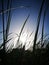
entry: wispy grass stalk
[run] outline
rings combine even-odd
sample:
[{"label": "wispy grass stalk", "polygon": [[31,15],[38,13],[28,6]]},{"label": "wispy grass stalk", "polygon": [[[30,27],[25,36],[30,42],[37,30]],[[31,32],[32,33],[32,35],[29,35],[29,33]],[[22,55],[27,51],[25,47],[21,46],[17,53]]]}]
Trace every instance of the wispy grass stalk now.
[{"label": "wispy grass stalk", "polygon": [[32,6],[22,6],[24,7],[20,6],[16,6],[15,8],[13,7],[14,8],[9,8],[3,11],[4,12],[0,11],[0,14],[5,13],[11,10],[14,10],[18,8],[30,8]]}]

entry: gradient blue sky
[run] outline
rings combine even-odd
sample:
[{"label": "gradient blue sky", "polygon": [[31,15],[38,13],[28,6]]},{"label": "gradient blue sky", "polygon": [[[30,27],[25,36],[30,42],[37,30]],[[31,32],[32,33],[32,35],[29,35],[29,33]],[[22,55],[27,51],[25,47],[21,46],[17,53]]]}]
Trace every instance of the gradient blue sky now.
[{"label": "gradient blue sky", "polygon": [[[42,1],[43,0],[12,0],[12,5],[11,3],[12,7],[21,6],[32,6],[29,8],[16,8],[16,9],[11,11],[11,18],[10,31],[9,32],[19,33],[23,23],[24,23],[24,22],[27,17],[29,13],[30,15],[30,16],[28,20],[28,21],[25,26],[24,31],[28,31],[28,33],[31,33],[34,29],[34,33],[36,29],[37,19],[39,11]],[[46,15],[45,22],[44,33],[47,34],[49,33],[49,7]],[[47,0],[48,2],[45,2],[42,13],[40,25],[39,32],[41,33],[42,24],[43,20],[43,16],[44,10],[45,9],[47,4],[49,3],[49,0]],[[2,31],[2,17],[0,13],[0,31]],[[4,0],[4,9],[6,9],[7,5],[7,0]],[[5,27],[6,25],[6,13],[4,19],[5,17]],[[1,0],[0,1],[0,12],[1,10]],[[0,34],[0,40],[2,38],[2,34]],[[1,43],[1,42],[0,41],[0,43]]]}]

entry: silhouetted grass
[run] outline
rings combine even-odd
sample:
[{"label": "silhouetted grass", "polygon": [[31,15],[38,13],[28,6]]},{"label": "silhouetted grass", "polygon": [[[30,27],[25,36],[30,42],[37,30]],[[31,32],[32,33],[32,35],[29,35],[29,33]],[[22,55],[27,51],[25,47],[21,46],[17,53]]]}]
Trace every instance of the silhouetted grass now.
[{"label": "silhouetted grass", "polygon": [[45,8],[43,19],[42,29],[42,33],[41,37],[42,35],[41,40],[41,47],[45,46],[44,45],[43,42],[44,30],[44,23],[46,15],[48,8],[48,4],[46,8],[46,10]]},{"label": "silhouetted grass", "polygon": [[[9,29],[10,29],[10,22],[11,22],[11,3],[10,0],[8,0],[8,4],[7,4],[7,11],[6,12],[7,13],[7,25],[6,25],[6,30],[4,29],[4,26],[5,24],[4,24],[4,14],[6,14],[4,13],[4,7],[3,7],[3,4],[4,2],[3,2],[4,0],[2,0],[2,19],[3,21],[2,22],[3,22],[3,31],[0,32],[1,33],[3,32],[3,42],[2,45],[0,46],[0,65],[11,65],[12,64],[12,65],[44,65],[45,63],[47,65],[49,64],[49,37],[47,37],[47,35],[44,37],[44,21],[45,21],[45,17],[47,12],[48,6],[46,7],[46,9],[44,10],[44,16],[43,15],[42,34],[41,34],[41,37],[40,40],[37,42],[37,39],[38,39],[38,31],[39,31],[39,26],[40,26],[40,18],[41,18],[42,11],[44,4],[45,0],[42,1],[42,4],[39,13],[38,13],[38,18],[37,18],[37,29],[36,28],[35,36],[33,41],[34,41],[34,44],[33,44],[33,51],[25,50],[25,46],[27,43],[26,42],[22,49],[22,44],[21,45],[19,45],[19,42],[20,42],[20,37],[21,37],[23,30],[30,16],[30,14],[27,17],[23,24],[19,34],[16,34],[18,36],[17,45],[19,46],[16,49],[12,49],[12,47],[14,46],[14,44],[10,44],[8,45],[7,49],[6,48],[7,52],[4,53],[4,50],[5,50],[5,44],[8,43],[10,40],[12,40],[13,38],[8,39],[8,36],[11,35],[12,33],[9,33]],[[38,45],[40,45],[40,43],[42,43],[42,47],[40,48],[38,47]],[[32,36],[33,32],[31,32],[31,34],[29,35],[29,38]],[[45,43],[47,43],[46,47],[44,48]],[[22,9],[24,6],[20,6]],[[35,49],[35,46],[37,46],[37,48]],[[31,42],[29,41],[29,45]],[[3,49],[1,49],[1,47],[3,47]],[[11,43],[13,43],[12,41]],[[20,49],[19,47],[21,47]],[[6,31],[6,34],[5,31]],[[35,51],[35,54],[34,54]],[[5,37],[6,36],[6,38]],[[9,49],[9,48],[11,48]],[[11,50],[13,50],[11,51]],[[28,36],[28,35],[27,35]],[[47,38],[46,38],[47,37]],[[27,39],[28,39],[28,38]],[[27,41],[27,40],[26,40]],[[9,52],[9,53],[8,53]]]},{"label": "silhouetted grass", "polygon": [[35,51],[35,47],[37,39],[38,32],[40,23],[40,20],[42,12],[43,7],[45,0],[43,0],[41,5],[40,9],[37,20],[37,28],[35,34],[33,47],[33,53]]},{"label": "silhouetted grass", "polygon": [[[10,28],[10,22],[11,22],[11,10],[7,12],[8,14],[7,26],[6,26],[6,41],[8,37],[9,29]],[[10,7],[9,8],[11,8],[11,3],[10,3]],[[7,5],[7,8],[8,8],[8,5]],[[9,3],[8,3],[9,4]]]},{"label": "silhouetted grass", "polygon": [[[4,22],[4,13],[2,13],[2,19],[3,27],[3,42],[4,46],[3,49],[5,49],[5,32],[4,29],[5,31],[4,27],[5,29]],[[2,12],[4,11],[4,0],[2,0]]]},{"label": "silhouetted grass", "polygon": [[27,21],[30,15],[28,15],[28,16],[23,24],[23,25],[20,31],[18,41],[17,39],[17,44],[18,46],[19,42],[21,35],[26,23],[27,23]]},{"label": "silhouetted grass", "polygon": [[[10,40],[7,40],[8,34],[9,33],[10,21],[11,21],[10,14],[11,13],[11,10],[8,12],[8,22],[7,22],[7,27],[6,27],[6,30],[5,30],[5,26],[4,26],[5,25],[5,22],[4,22],[4,12],[3,12],[4,11],[4,0],[2,0],[2,20],[3,20],[3,44],[0,47],[2,47],[3,46],[3,48],[5,50],[5,44],[6,44],[6,42],[10,41],[11,39]],[[11,3],[10,3],[10,8],[11,8]],[[8,8],[8,5],[7,5],[7,8]],[[5,31],[7,32],[5,33]],[[9,4],[9,3],[8,4]]]}]

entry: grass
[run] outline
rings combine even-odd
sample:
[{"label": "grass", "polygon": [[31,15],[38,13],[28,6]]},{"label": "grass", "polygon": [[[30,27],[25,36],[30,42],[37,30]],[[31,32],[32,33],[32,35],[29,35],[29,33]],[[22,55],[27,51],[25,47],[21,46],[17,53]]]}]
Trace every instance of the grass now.
[{"label": "grass", "polygon": [[43,41],[44,31],[44,23],[46,15],[48,8],[48,4],[46,8],[46,10],[45,8],[43,19],[42,30],[41,41],[41,47],[43,47],[43,43],[42,45]]},{"label": "grass", "polygon": [[[3,49],[5,49],[5,32],[4,29],[5,31],[4,27],[5,29],[4,22],[4,13],[3,13],[2,14],[2,18],[3,28],[3,42],[4,46]],[[3,11],[4,9],[4,1],[2,0],[2,13]]]},{"label": "grass", "polygon": [[33,53],[35,51],[35,47],[37,39],[38,32],[40,23],[40,20],[42,12],[43,7],[45,0],[43,0],[41,5],[40,9],[37,20],[37,28],[35,34],[33,47]]},{"label": "grass", "polygon": [[[7,40],[9,31],[10,26],[11,16],[10,17],[11,10],[6,13],[8,13],[8,17],[6,30],[5,31],[5,27],[4,16],[4,12],[3,14],[4,8],[4,1],[3,0],[1,1],[2,3],[2,17],[3,29],[3,43],[0,47],[1,49],[2,45],[5,52],[5,45],[7,42],[11,40],[12,39]],[[11,4],[10,2],[10,7],[8,4],[7,6],[8,9],[8,6],[11,8]],[[9,4],[10,1],[8,0],[8,3]]]},{"label": "grass", "polygon": [[18,46],[19,42],[21,35],[26,23],[27,23],[27,21],[30,15],[28,15],[28,16],[23,24],[23,25],[20,31],[18,41],[17,39],[17,44]]},{"label": "grass", "polygon": [[[6,16],[7,17],[7,25],[6,25],[6,31],[4,26],[5,25],[4,23],[4,15],[5,13],[4,13],[4,7],[3,7],[4,5],[3,4],[5,3],[3,2],[4,0],[2,0],[2,23],[3,23],[3,31],[0,32],[0,34],[3,33],[3,42],[2,45],[0,46],[0,59],[1,61],[0,61],[0,65],[11,65],[12,64],[12,65],[19,65],[20,64],[20,65],[28,65],[29,63],[30,65],[37,65],[38,64],[38,65],[42,65],[43,64],[43,65],[45,64],[48,65],[49,63],[48,62],[49,62],[49,37],[47,37],[47,35],[44,37],[44,23],[45,23],[44,21],[45,21],[46,13],[47,13],[48,5],[46,6],[46,9],[44,10],[44,15],[43,15],[43,23],[42,23],[42,34],[41,34],[41,37],[40,40],[38,41],[38,43],[37,43],[37,39],[38,39],[38,31],[39,31],[39,26],[40,26],[40,19],[41,19],[42,11],[43,10],[43,6],[44,6],[45,0],[43,0],[40,9],[39,9],[38,18],[37,18],[37,27],[36,27],[35,36],[33,42],[35,43],[33,44],[33,51],[32,52],[28,50],[25,50],[25,46],[27,43],[26,42],[22,49],[22,44],[21,45],[19,45],[20,37],[21,37],[23,30],[30,16],[30,14],[27,17],[23,24],[19,34],[16,34],[18,36],[17,45],[18,46],[16,49],[12,49],[13,46],[14,46],[13,44],[9,44],[9,45],[6,50],[8,49],[7,53],[5,50],[6,47],[5,46],[10,40],[12,40],[13,38],[8,39],[8,36],[13,33],[11,33],[9,34],[9,29],[10,29],[10,22],[11,22],[11,11],[13,11],[11,10],[11,4],[12,2],[11,2],[12,0],[11,0],[10,1],[8,0],[8,3],[7,3],[7,9],[8,11],[6,11],[7,16]],[[33,30],[30,35],[29,34],[27,36],[29,35],[29,39],[32,36],[33,33]],[[44,48],[45,42],[48,44],[45,46],[45,48]],[[39,48],[39,45],[41,45],[41,48]],[[31,42],[29,41],[29,45]],[[3,47],[3,49],[1,49],[1,47]],[[21,47],[21,48],[18,48],[18,47]],[[10,48],[9,50],[8,48]],[[22,7],[20,6],[20,7]],[[42,43],[40,44],[40,43]],[[37,48],[36,47],[37,46]],[[4,53],[4,52],[6,52]],[[36,52],[34,53],[34,52]],[[8,9],[9,9],[9,10]],[[46,38],[47,37],[47,38]],[[27,38],[28,39],[28,38]],[[26,41],[27,41],[27,40]],[[37,43],[37,44],[36,44]],[[41,45],[42,44],[42,45]],[[12,50],[12,51],[11,51]],[[9,53],[8,53],[9,52]],[[5,61],[6,60],[6,61]]]},{"label": "grass", "polygon": [[[8,37],[9,29],[10,28],[10,22],[11,22],[11,10],[7,12],[8,13],[7,26],[6,26],[6,41]],[[11,3],[10,3],[10,7],[9,8],[11,8]],[[7,5],[7,8],[8,8],[8,5]],[[8,3],[9,4],[9,3]]]}]

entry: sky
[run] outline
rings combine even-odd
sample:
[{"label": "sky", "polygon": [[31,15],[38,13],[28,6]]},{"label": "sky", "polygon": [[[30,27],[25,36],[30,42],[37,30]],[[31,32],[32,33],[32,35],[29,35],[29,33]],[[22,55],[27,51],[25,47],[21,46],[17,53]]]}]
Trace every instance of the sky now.
[{"label": "sky", "polygon": [[[21,31],[22,26],[28,15],[29,13],[30,15],[30,16],[26,24],[22,33],[23,34],[23,31],[25,35],[24,34],[24,36],[22,34],[22,37],[20,38],[24,38],[23,37],[26,35],[27,36],[26,34],[30,35],[29,34],[33,31],[34,31],[31,39],[33,40],[36,28],[37,24],[37,19],[40,8],[42,1],[43,0],[12,0],[11,7],[14,8],[15,8],[16,6],[17,8],[11,11],[11,20],[9,33],[13,32],[11,33],[13,33],[13,37],[16,32],[19,36],[20,29]],[[49,34],[49,8],[48,8],[45,19],[44,28],[44,34]],[[39,33],[41,34],[42,27],[43,17],[44,11],[46,7],[49,2],[49,0],[45,0],[45,3],[43,7],[41,18],[40,22]],[[0,31],[2,31],[2,16],[0,13]],[[4,0],[4,10],[6,10],[7,6],[7,0]],[[4,20],[5,24],[5,28],[6,26],[6,22],[7,24],[6,17],[6,13],[4,14],[4,18],[5,22]],[[1,0],[0,1],[0,12],[2,8]],[[0,33],[0,39],[3,38],[2,33]],[[22,6],[30,6],[31,7],[26,8]],[[0,45],[2,43],[1,39],[0,41]],[[22,7],[17,7],[18,6],[20,6]],[[14,41],[14,43],[15,43],[15,42]]]}]

